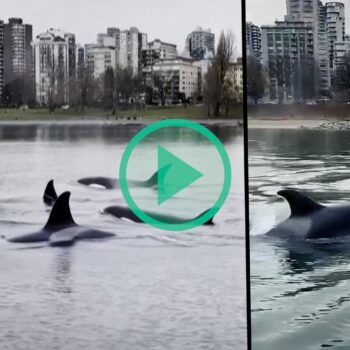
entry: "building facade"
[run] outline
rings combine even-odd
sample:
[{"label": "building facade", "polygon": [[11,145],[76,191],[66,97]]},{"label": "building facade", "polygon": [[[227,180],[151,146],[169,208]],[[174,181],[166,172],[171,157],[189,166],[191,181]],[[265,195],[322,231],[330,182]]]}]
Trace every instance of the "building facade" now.
[{"label": "building facade", "polygon": [[344,41],[340,42],[334,42],[334,74],[333,78],[334,80],[334,84],[337,88],[337,90],[343,89],[347,90],[350,82],[347,82],[349,72],[350,64],[350,41]]},{"label": "building facade", "polygon": [[116,50],[114,46],[103,46],[96,44],[86,44],[85,47],[85,58],[87,66],[92,76],[96,79],[101,77],[105,72],[108,67],[112,67],[115,72],[117,62],[116,57]]},{"label": "building facade", "polygon": [[288,20],[294,19],[296,21],[304,22],[309,23],[313,23],[317,28],[319,17],[319,0],[287,0],[287,12]]},{"label": "building facade", "polygon": [[230,87],[229,91],[231,92],[233,100],[234,100],[238,103],[242,103],[243,101],[243,90],[244,86],[243,77],[243,63],[241,58],[237,60],[237,61],[230,64],[229,70],[227,74],[227,78],[225,79],[229,80]]},{"label": "building facade", "polygon": [[198,60],[206,58],[209,55],[214,55],[215,51],[215,36],[210,29],[202,29],[201,27],[197,27],[194,31],[190,33],[187,37],[185,45],[186,49],[185,49],[193,59],[198,59]]},{"label": "building facade", "polygon": [[294,102],[315,97],[315,66],[314,43],[314,33],[312,25],[307,23],[294,21],[295,22],[278,22],[273,26],[262,26],[262,60],[264,65],[267,69],[269,85],[268,94],[270,99],[283,103]]},{"label": "building facade", "polygon": [[38,105],[46,105],[53,103],[59,105],[69,103],[69,79],[75,70],[76,60],[75,61],[76,50],[71,48],[75,42],[74,34],[66,33],[60,30],[51,29],[38,35],[33,43],[35,74],[35,92]]},{"label": "building facade", "polygon": [[77,77],[78,79],[82,78],[83,70],[85,66],[85,50],[83,46],[78,45],[76,49],[76,71]]},{"label": "building facade", "polygon": [[325,4],[326,20],[326,28],[328,41],[329,61],[329,65],[331,74],[334,74],[335,62],[335,42],[345,42],[345,11],[344,4],[339,2],[330,2]]},{"label": "building facade", "polygon": [[32,25],[24,24],[21,18],[9,18],[9,22],[4,25],[4,53],[5,85],[19,78],[26,76],[33,78],[33,64],[31,43],[32,41]]},{"label": "building facade", "polygon": [[157,60],[162,59],[173,58],[177,57],[177,46],[174,44],[166,43],[156,38],[155,40],[147,44],[146,49],[143,49],[141,53],[141,65],[142,77],[146,84],[150,85],[152,80],[152,75],[153,65]]},{"label": "building facade", "polygon": [[198,95],[199,81],[199,68],[195,65],[193,60],[185,58],[178,57],[176,58],[169,58],[156,61],[153,66],[153,72],[160,75],[165,83],[168,87],[169,91],[168,98],[170,102],[178,99],[179,94],[183,94],[187,98],[194,98]]},{"label": "building facade", "polygon": [[119,68],[123,69],[127,68],[131,70],[134,76],[141,73],[141,68],[142,50],[147,49],[147,34],[139,32],[139,30],[135,27],[131,27],[130,30],[126,30],[120,31],[119,38],[119,42],[117,42],[117,64]]},{"label": "building facade", "polygon": [[251,22],[247,22],[246,25],[246,43],[247,55],[251,55],[254,56],[260,60],[262,55],[261,48],[261,29],[259,26],[255,25]]}]

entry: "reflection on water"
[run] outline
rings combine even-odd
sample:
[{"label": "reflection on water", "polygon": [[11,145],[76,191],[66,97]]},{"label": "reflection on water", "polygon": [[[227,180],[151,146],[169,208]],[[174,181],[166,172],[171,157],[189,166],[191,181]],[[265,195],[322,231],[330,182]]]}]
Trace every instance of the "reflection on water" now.
[{"label": "reflection on water", "polygon": [[350,349],[349,322],[348,314],[350,310],[350,241],[318,242],[285,242],[262,235],[276,224],[289,216],[288,204],[276,195],[278,190],[286,187],[301,190],[316,200],[326,204],[338,203],[350,200],[350,132],[337,131],[307,130],[251,129],[249,133],[249,151],[251,251],[252,324],[253,349],[261,350],[280,349],[318,349],[328,347],[335,349]]},{"label": "reflection on water", "polygon": [[[0,349],[84,349],[156,350],[171,349],[246,349],[245,271],[243,165],[243,140],[241,131],[227,125],[214,125],[209,127],[224,143],[231,158],[233,171],[232,192],[227,201],[215,218],[215,225],[182,232],[163,232],[145,225],[125,222],[100,213],[102,209],[111,205],[125,205],[120,190],[107,191],[88,188],[75,182],[81,177],[98,175],[117,177],[120,158],[127,143],[142,125],[121,125],[86,122],[82,123],[66,123],[0,124],[0,178],[1,190],[0,213],[0,234],[9,237],[41,227],[47,219],[49,210],[42,202],[42,194],[47,180],[54,178],[57,192],[71,191],[71,209],[76,222],[116,233],[117,238],[98,242],[79,242],[71,248],[53,248],[41,243],[30,246],[14,245],[0,239]],[[186,140],[187,135],[171,133],[166,138]],[[142,169],[146,164],[140,163]]]}]

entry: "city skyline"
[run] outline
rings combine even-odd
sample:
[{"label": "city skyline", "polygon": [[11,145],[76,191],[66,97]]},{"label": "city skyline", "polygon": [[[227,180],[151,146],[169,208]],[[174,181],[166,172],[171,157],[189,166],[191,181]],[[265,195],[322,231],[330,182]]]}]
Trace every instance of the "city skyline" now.
[{"label": "city skyline", "polygon": [[[220,0],[220,4],[205,0],[194,0],[190,2],[183,0],[175,2],[170,2],[165,5],[160,6],[158,1],[151,0],[146,3],[139,0],[133,0],[126,2],[119,0],[88,1],[77,0],[72,3],[67,0],[63,0],[58,3],[51,0],[38,0],[34,3],[24,3],[20,0],[7,1],[4,7],[4,0],[0,0],[3,10],[0,19],[6,21],[11,17],[21,17],[25,23],[33,24],[33,38],[50,28],[59,29],[75,34],[77,43],[83,45],[96,42],[97,34],[105,32],[107,27],[117,27],[123,30],[134,26],[148,35],[148,42],[158,38],[163,41],[176,44],[180,55],[185,47],[186,36],[197,27],[210,28],[215,35],[217,41],[221,31],[232,30],[235,36],[236,52],[238,56],[242,53],[241,22],[241,4],[239,0]],[[220,22],[216,21],[220,16]]]},{"label": "city skyline", "polygon": [[[274,24],[275,20],[283,20],[287,12],[286,0],[269,0],[269,10],[265,11],[264,3],[260,0],[246,0],[246,22],[252,22],[257,25],[261,26]],[[350,33],[350,4],[343,1],[336,1],[345,4],[345,17],[346,33]],[[321,1],[324,3],[333,1]]]}]

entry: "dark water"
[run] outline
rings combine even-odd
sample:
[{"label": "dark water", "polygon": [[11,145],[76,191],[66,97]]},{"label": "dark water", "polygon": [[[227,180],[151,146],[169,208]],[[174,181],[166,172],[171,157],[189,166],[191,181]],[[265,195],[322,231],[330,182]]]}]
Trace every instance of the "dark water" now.
[{"label": "dark water", "polygon": [[80,242],[69,248],[52,248],[45,244],[17,245],[0,240],[0,349],[181,349],[246,349],[244,211],[243,172],[243,138],[239,130],[225,126],[216,126],[212,128],[224,143],[232,159],[233,175],[232,194],[216,217],[214,227],[202,227],[183,232],[162,232],[149,226],[126,222],[101,214],[101,209],[114,204],[124,204],[120,190],[109,191],[87,188],[76,183],[79,177],[98,175],[117,177],[120,158],[128,141],[140,129],[141,125],[126,126],[88,123],[43,124],[0,124],[0,183],[1,187],[0,216],[0,234],[10,237],[41,227],[48,217],[48,210],[42,202],[42,193],[47,180],[54,178],[58,194],[67,189],[72,192],[71,205],[73,216],[78,223],[96,227],[117,233],[117,239],[95,242]]},{"label": "dark water", "polygon": [[350,243],[342,241],[285,243],[267,238],[263,234],[276,224],[289,216],[288,204],[276,196],[277,191],[287,187],[302,190],[323,204],[331,204],[350,201],[350,133],[345,131],[284,130],[250,129],[249,134],[249,155],[251,240],[252,333],[254,350],[320,349],[324,348],[341,349],[350,349]]}]

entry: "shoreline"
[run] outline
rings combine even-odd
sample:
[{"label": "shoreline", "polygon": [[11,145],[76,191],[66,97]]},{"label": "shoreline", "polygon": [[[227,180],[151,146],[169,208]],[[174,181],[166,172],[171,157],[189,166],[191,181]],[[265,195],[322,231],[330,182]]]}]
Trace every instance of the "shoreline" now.
[{"label": "shoreline", "polygon": [[297,118],[293,119],[289,118],[264,118],[248,117],[247,126],[248,124],[248,129],[301,129],[320,130],[318,129],[327,130],[341,130],[341,128],[323,126],[321,125],[329,124],[329,126],[334,123],[338,123],[340,124],[345,123],[350,125],[350,116],[349,119],[333,118],[321,118],[323,117],[315,118]]},{"label": "shoreline", "polygon": [[[159,121],[166,120],[177,119],[175,118],[162,118],[164,119],[154,118],[155,119],[147,118],[134,120],[120,119],[117,120],[113,119],[103,119],[98,117],[94,118],[90,118],[82,119],[73,117],[68,119],[41,119],[0,119],[0,125],[99,125],[97,126],[106,125],[118,125],[122,126],[133,125],[148,125]],[[215,119],[186,118],[185,120],[187,120],[206,125],[216,125],[218,124],[227,126],[240,127],[244,126],[242,120],[238,119],[230,119],[226,118],[226,119],[221,118]],[[185,119],[183,118],[177,118],[180,119]]]}]

